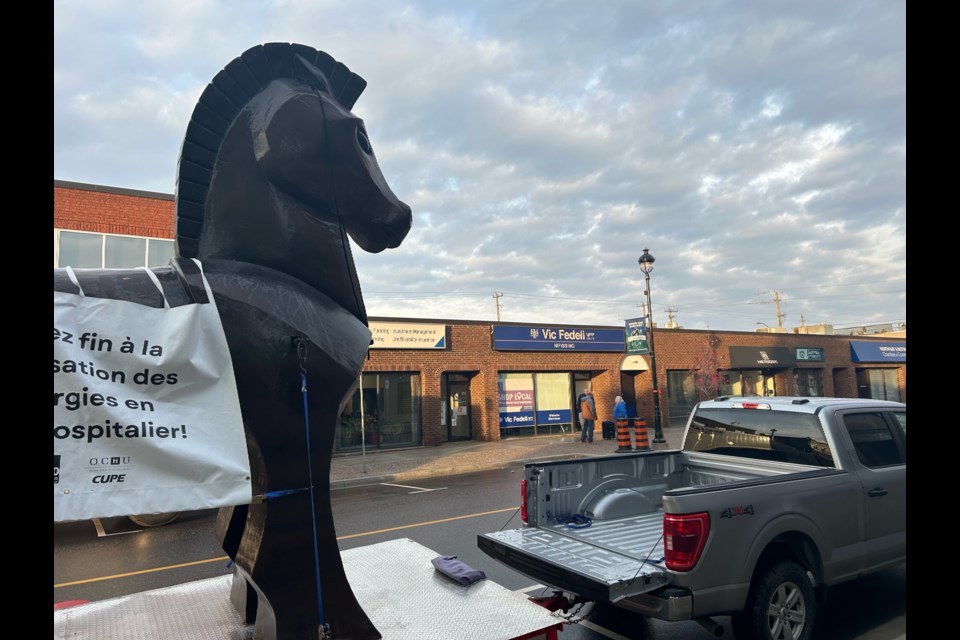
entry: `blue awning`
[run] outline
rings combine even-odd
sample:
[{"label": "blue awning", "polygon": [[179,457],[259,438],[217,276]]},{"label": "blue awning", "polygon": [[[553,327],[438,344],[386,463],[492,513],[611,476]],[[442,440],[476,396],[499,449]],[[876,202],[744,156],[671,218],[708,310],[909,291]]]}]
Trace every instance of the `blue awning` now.
[{"label": "blue awning", "polygon": [[906,362],[906,345],[905,341],[897,342],[863,341],[850,341],[851,358],[852,362]]}]

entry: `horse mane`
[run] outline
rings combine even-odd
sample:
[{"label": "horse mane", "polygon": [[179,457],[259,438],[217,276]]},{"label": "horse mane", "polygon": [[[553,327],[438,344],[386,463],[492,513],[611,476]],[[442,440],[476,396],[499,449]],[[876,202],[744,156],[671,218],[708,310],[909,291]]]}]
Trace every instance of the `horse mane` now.
[{"label": "horse mane", "polygon": [[283,43],[266,43],[249,49],[225,66],[203,91],[189,121],[178,161],[175,198],[175,254],[185,258],[198,257],[198,250],[203,224],[205,205],[220,147],[230,126],[243,107],[272,81],[278,79],[293,79],[304,82],[336,100],[349,111],[366,87],[366,81],[326,53],[306,45]]}]

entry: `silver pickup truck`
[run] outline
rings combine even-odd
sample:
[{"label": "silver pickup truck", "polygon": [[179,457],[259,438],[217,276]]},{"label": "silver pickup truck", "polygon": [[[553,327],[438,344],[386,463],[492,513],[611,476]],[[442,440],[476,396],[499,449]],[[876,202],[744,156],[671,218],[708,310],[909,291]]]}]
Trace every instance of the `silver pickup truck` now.
[{"label": "silver pickup truck", "polygon": [[712,617],[728,614],[737,639],[812,639],[818,607],[829,586],[906,562],[906,404],[865,399],[789,397],[723,397],[699,403],[690,414],[680,450],[657,450],[526,464],[521,482],[521,514],[525,527],[478,535],[478,548],[507,566],[559,592],[569,602],[604,602],[665,621],[695,620],[719,636],[723,629]]}]

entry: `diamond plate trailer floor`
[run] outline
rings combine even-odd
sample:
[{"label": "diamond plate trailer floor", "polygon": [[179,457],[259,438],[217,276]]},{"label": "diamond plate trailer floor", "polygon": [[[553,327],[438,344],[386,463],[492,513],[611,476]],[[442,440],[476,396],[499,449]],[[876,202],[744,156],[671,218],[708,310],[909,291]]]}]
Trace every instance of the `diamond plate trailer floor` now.
[{"label": "diamond plate trailer floor", "polygon": [[[563,621],[547,610],[489,580],[463,586],[436,571],[430,561],[439,554],[409,539],[399,539],[344,551],[341,555],[348,580],[360,604],[386,640],[435,640],[439,638],[481,640],[539,639],[555,640]],[[253,625],[245,625],[230,601],[231,576],[223,576],[54,611],[54,640],[154,640],[158,638],[176,638],[180,640],[242,640],[252,638]]]}]

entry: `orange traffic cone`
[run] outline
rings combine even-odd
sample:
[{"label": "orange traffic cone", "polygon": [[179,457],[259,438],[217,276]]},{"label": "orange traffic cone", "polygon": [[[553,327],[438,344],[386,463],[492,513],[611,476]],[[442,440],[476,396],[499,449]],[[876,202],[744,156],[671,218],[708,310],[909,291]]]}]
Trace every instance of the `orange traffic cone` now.
[{"label": "orange traffic cone", "polygon": [[627,419],[621,419],[617,420],[616,429],[617,441],[618,447],[615,452],[617,453],[628,452],[632,450],[631,446],[630,433]]},{"label": "orange traffic cone", "polygon": [[648,437],[645,417],[637,417],[634,421],[634,434],[637,450],[647,450],[651,449]]}]

